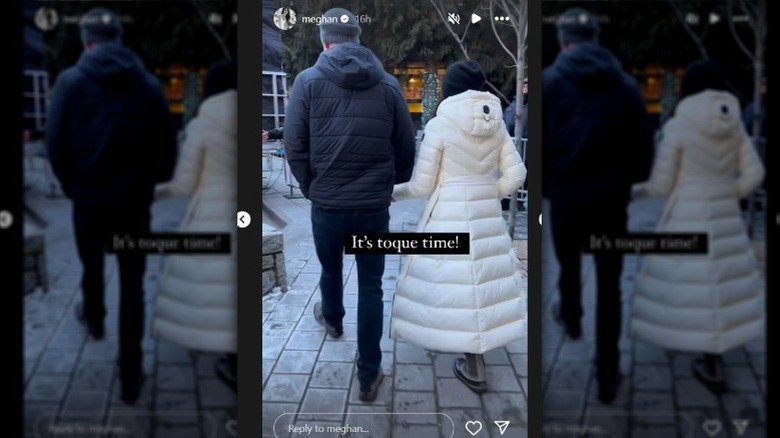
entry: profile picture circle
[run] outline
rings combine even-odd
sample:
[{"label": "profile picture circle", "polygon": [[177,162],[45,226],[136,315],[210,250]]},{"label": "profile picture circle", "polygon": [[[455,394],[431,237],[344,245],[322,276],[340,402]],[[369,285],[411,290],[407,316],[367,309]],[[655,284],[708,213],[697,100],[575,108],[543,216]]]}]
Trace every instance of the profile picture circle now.
[{"label": "profile picture circle", "polygon": [[288,30],[294,26],[297,22],[297,18],[295,12],[290,8],[282,7],[275,12],[273,17],[274,23],[279,29],[284,30]]},{"label": "profile picture circle", "polygon": [[48,7],[40,7],[36,12],[34,16],[34,22],[37,28],[42,31],[49,31],[53,29],[58,25],[59,21],[59,17],[57,12],[55,9]]}]

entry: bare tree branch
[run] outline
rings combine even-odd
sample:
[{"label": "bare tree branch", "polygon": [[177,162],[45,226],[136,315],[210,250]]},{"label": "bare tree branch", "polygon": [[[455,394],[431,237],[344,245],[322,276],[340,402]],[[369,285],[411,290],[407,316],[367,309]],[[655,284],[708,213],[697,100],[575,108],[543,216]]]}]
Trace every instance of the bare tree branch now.
[{"label": "bare tree branch", "polygon": [[457,42],[460,49],[464,55],[467,60],[471,59],[468,54],[468,52],[462,41],[454,31],[448,22],[444,14],[442,6],[439,1],[435,0],[428,0],[433,7],[435,9],[441,20],[449,32]]},{"label": "bare tree branch", "polygon": [[201,19],[206,26],[210,34],[215,38],[223,53],[226,59],[233,59],[229,49],[226,44],[224,39],[220,35],[211,23],[205,11],[197,0],[191,0],[192,5],[196,10]]},{"label": "bare tree branch", "polygon": [[684,14],[679,8],[677,4],[672,0],[667,0],[667,2],[674,12],[678,20],[682,25],[684,29],[689,35],[693,40],[701,54],[703,59],[709,59],[708,54],[699,36],[693,30],[686,20]]},{"label": "bare tree branch", "polygon": [[489,12],[490,18],[491,28],[496,39],[499,44],[502,48],[509,56],[512,60],[517,66],[518,60],[512,52],[504,43],[502,39],[498,33],[495,23],[496,22],[494,8],[495,0],[490,0],[489,5]]},{"label": "bare tree branch", "polygon": [[738,46],[747,57],[752,61],[754,61],[754,55],[747,47],[738,33],[736,29],[734,21],[733,6],[733,0],[728,0],[727,9],[727,20],[729,28],[734,39]]}]

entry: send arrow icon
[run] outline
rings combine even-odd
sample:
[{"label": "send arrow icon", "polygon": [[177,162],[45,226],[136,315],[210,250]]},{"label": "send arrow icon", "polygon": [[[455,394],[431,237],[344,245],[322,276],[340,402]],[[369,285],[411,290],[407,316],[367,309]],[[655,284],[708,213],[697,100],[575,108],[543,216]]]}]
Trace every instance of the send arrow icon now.
[{"label": "send arrow icon", "polygon": [[502,435],[504,434],[507,428],[510,423],[510,421],[502,420],[495,420],[494,423],[498,428],[501,436]]}]

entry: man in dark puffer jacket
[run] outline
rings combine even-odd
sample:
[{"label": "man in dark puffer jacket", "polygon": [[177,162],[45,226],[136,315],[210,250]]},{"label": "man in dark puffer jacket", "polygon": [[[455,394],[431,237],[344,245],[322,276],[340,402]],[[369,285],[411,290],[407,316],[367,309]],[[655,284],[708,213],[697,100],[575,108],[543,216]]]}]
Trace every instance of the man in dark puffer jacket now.
[{"label": "man in dark puffer jacket", "polygon": [[[122,27],[117,16],[105,8],[95,8],[85,14],[80,22],[84,50],[77,64],[59,74],[51,97],[46,128],[46,141],[52,167],[65,193],[73,202],[73,220],[78,254],[83,267],[82,285],[83,302],[76,307],[77,317],[88,329],[89,334],[96,339],[103,338],[106,309],[104,298],[104,259],[107,244],[114,234],[144,234],[149,232],[151,203],[155,183],[170,179],[176,155],[176,143],[167,104],[158,80],[146,71],[136,54],[121,44]],[[126,252],[117,254],[120,284],[119,329],[119,361],[123,400],[129,403],[136,402],[143,382],[141,344],[144,325],[144,299],[143,280],[146,258],[142,253]]]},{"label": "man in dark puffer jacket", "polygon": [[[562,49],[554,63],[543,71],[543,107],[542,164],[543,194],[550,202],[551,227],[555,253],[560,265],[559,285],[560,299],[555,315],[571,339],[578,339],[581,334],[580,320],[582,316],[580,270],[583,243],[593,234],[613,235],[626,233],[627,209],[632,183],[645,180],[651,167],[653,151],[652,135],[644,104],[635,80],[625,73],[614,56],[598,44],[598,25],[594,16],[581,8],[572,8],[560,15],[558,22],[558,38]],[[621,325],[621,302],[620,279],[622,268],[622,255],[615,252],[596,252],[594,256],[597,274],[596,365],[600,400],[606,403],[613,402],[620,381],[618,343]]]},{"label": "man in dark puffer jacket", "polygon": [[[342,262],[345,236],[358,233],[389,231],[389,207],[394,184],[409,181],[412,172],[415,150],[415,140],[410,115],[397,80],[383,70],[382,64],[369,49],[359,44],[360,27],[354,15],[343,8],[334,8],[324,14],[319,28],[324,50],[314,66],[303,71],[296,78],[291,91],[286,112],[284,134],[285,152],[292,172],[299,183],[301,192],[312,202],[311,216],[315,248],[323,270],[320,279],[321,302],[314,306],[314,316],[334,338],[343,334],[342,321],[345,314],[343,303]],[[383,325],[382,278],[384,270],[384,255],[356,255],[359,289],[358,312],[358,373],[361,400],[374,401],[382,379],[380,342]]]}]

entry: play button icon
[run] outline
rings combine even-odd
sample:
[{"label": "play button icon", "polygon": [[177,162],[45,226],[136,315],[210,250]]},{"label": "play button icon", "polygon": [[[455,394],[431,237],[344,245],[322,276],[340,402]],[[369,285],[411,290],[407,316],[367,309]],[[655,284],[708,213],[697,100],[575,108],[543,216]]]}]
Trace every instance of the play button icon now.
[{"label": "play button icon", "polygon": [[247,212],[243,211],[239,211],[237,214],[237,226],[240,228],[246,228],[251,222],[251,217]]},{"label": "play button icon", "polygon": [[476,23],[481,20],[481,18],[480,16],[476,14],[472,14],[471,17],[471,24]]}]

